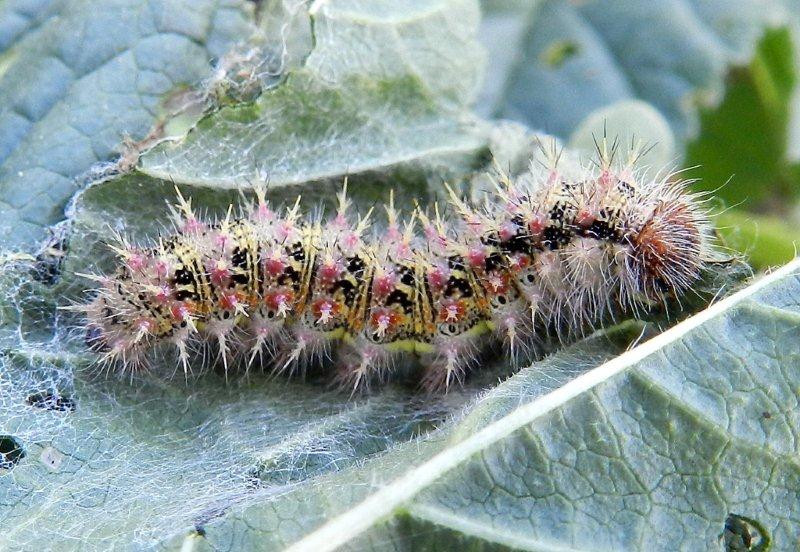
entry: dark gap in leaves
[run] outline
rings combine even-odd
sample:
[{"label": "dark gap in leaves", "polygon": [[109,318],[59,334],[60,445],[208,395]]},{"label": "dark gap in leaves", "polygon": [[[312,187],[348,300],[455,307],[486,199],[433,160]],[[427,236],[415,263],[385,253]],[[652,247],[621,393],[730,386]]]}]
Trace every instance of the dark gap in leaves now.
[{"label": "dark gap in leaves", "polygon": [[70,397],[59,395],[53,392],[42,392],[32,394],[27,397],[26,402],[29,406],[46,409],[46,410],[62,412],[74,412],[76,409],[76,401]]},{"label": "dark gap in leaves", "polygon": [[723,542],[725,552],[765,552],[770,549],[771,543],[768,533],[762,525],[756,520],[735,514],[731,513],[726,518],[722,534],[720,536]]},{"label": "dark gap in leaves", "polygon": [[260,469],[257,467],[252,467],[246,472],[245,479],[245,485],[248,490],[254,490],[258,489],[262,487],[262,479],[260,475]]},{"label": "dark gap in leaves", "polygon": [[26,456],[21,444],[12,436],[8,435],[0,435],[0,469],[4,469],[8,470],[13,469],[16,464]]}]

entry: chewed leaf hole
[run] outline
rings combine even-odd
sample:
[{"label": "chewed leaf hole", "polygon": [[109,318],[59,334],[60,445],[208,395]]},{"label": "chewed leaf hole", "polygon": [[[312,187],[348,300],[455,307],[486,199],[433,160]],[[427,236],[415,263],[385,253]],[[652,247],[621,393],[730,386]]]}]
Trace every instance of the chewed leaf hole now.
[{"label": "chewed leaf hole", "polygon": [[57,393],[49,392],[33,393],[26,398],[26,403],[31,406],[48,410],[62,412],[74,412],[76,409],[76,402],[71,397],[58,395]]},{"label": "chewed leaf hole", "polygon": [[5,435],[0,435],[0,469],[11,470],[19,461],[25,457],[25,452],[20,443],[13,436]]},{"label": "chewed leaf hole", "polygon": [[722,535],[721,536],[725,552],[765,552],[770,549],[770,539],[768,534],[764,527],[756,520],[735,514],[731,513],[726,519]]}]

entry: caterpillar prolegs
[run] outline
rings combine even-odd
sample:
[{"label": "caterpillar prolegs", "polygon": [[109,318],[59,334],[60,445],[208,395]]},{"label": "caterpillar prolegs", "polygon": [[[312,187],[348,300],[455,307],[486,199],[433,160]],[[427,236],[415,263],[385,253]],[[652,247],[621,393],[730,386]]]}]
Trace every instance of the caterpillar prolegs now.
[{"label": "caterpillar prolegs", "polygon": [[672,174],[652,177],[638,165],[635,151],[625,160],[601,147],[597,158],[586,164],[563,158],[554,150],[535,153],[527,172],[513,179],[498,169],[482,202],[461,199],[450,187],[447,210],[416,208],[405,218],[389,198],[383,224],[372,224],[373,212],[353,216],[345,185],[332,216],[303,217],[299,200],[287,209],[273,210],[260,189],[253,203],[214,222],[201,220],[180,192],[173,210],[175,230],[148,247],[134,246],[122,237],[114,247],[120,262],[114,275],[92,277],[100,284],[91,302],[82,306],[87,318],[87,339],[102,355],[102,362],[133,370],[146,365],[153,350],[171,344],[184,371],[192,371],[192,350],[212,342],[227,373],[234,360],[247,366],[259,364],[275,372],[293,373],[315,359],[331,357],[336,380],[351,390],[386,378],[401,358],[415,354],[423,366],[422,385],[430,391],[445,390],[475,366],[482,351],[500,341],[511,356],[535,346],[545,334],[575,334],[612,316],[634,316],[686,294],[698,280],[714,245],[712,231],[703,202]]}]

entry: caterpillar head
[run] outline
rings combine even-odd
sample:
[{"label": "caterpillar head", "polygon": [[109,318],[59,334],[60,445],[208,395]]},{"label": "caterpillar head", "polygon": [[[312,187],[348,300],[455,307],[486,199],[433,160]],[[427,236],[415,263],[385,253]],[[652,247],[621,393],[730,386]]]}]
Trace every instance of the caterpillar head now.
[{"label": "caterpillar head", "polygon": [[633,285],[650,300],[662,300],[669,296],[679,296],[690,288],[699,279],[703,264],[704,253],[709,249],[709,232],[705,214],[701,212],[695,203],[689,201],[686,196],[663,197],[655,203],[649,216],[635,233],[629,237],[631,249],[627,263],[630,273],[636,280]]}]

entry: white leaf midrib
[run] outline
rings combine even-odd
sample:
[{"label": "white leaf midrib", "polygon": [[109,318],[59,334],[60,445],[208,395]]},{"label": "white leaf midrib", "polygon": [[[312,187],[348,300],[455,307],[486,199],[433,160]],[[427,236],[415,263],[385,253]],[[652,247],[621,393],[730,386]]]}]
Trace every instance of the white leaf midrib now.
[{"label": "white leaf midrib", "polygon": [[460,465],[469,458],[532,422],[653,354],[710,320],[723,314],[737,304],[750,298],[762,289],[800,269],[800,257],[760,279],[746,288],[728,297],[642,344],[582,375],[553,391],[534,400],[410,470],[349,509],[287,548],[289,552],[311,551],[318,552],[335,550],[371,527],[378,521],[386,517],[444,474]]}]

